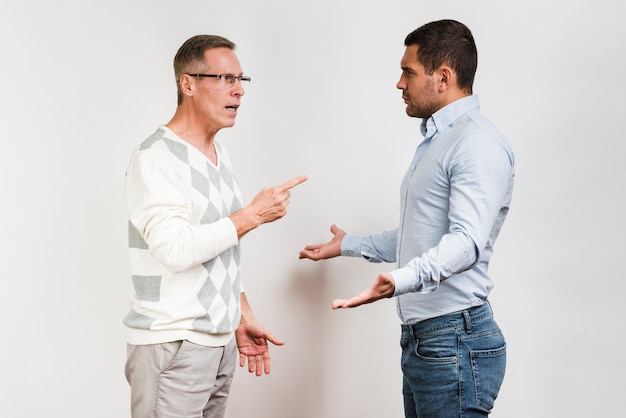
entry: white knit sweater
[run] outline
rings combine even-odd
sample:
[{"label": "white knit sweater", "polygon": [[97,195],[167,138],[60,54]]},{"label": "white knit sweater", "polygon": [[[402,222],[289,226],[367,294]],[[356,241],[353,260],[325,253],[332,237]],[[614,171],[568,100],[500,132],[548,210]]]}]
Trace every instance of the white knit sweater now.
[{"label": "white knit sweater", "polygon": [[134,151],[127,169],[125,182],[129,224],[130,266],[134,291],[131,297],[131,310],[123,320],[128,329],[128,342],[132,344],[151,344],[184,339],[207,346],[222,346],[231,339],[240,319],[240,253],[236,229],[228,216],[242,207],[241,193],[234,177],[227,151],[216,142],[218,165],[214,165],[197,149],[181,139],[165,126],[161,126]]}]

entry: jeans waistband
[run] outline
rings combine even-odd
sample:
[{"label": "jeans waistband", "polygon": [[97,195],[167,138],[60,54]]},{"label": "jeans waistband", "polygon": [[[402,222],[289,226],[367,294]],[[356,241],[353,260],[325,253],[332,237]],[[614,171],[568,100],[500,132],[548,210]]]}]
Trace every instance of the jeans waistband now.
[{"label": "jeans waistband", "polygon": [[472,324],[492,317],[493,316],[489,301],[484,304],[464,310],[428,319],[412,324],[402,324],[402,333],[408,333],[415,336],[441,329],[450,328],[457,328],[464,327],[467,333],[471,333],[472,328]]}]

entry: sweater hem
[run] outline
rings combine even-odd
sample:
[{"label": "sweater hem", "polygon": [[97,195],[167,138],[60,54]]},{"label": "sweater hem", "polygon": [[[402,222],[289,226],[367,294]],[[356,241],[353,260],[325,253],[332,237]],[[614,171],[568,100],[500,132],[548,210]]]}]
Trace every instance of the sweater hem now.
[{"label": "sweater hem", "polygon": [[148,345],[157,344],[181,340],[187,340],[196,344],[200,345],[213,347],[224,346],[230,342],[234,335],[234,331],[229,333],[219,334],[212,334],[204,332],[200,332],[191,330],[148,330],[132,328],[127,328],[127,343],[133,345]]}]

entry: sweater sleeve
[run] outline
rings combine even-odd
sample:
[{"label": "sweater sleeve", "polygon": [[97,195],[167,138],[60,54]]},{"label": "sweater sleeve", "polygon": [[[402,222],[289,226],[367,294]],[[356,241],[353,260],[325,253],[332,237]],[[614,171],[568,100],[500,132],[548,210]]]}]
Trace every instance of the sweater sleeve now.
[{"label": "sweater sleeve", "polygon": [[237,231],[229,217],[225,216],[214,222],[205,224],[191,224],[190,219],[191,204],[188,188],[184,178],[175,168],[172,162],[164,155],[149,148],[135,153],[128,167],[125,184],[128,209],[130,221],[147,244],[151,256],[169,270],[175,272],[180,272],[199,265],[214,258],[222,252],[238,243]]}]

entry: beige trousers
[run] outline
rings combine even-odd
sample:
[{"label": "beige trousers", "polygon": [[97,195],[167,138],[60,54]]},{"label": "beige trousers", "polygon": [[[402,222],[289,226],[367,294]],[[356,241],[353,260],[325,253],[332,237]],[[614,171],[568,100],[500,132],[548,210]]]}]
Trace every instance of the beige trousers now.
[{"label": "beige trousers", "polygon": [[235,337],[229,343],[223,347],[208,347],[192,343],[186,340],[152,345],[128,345],[127,350],[128,354],[125,370],[126,377],[131,387],[131,408],[132,418],[224,418],[225,409],[238,358]]}]

